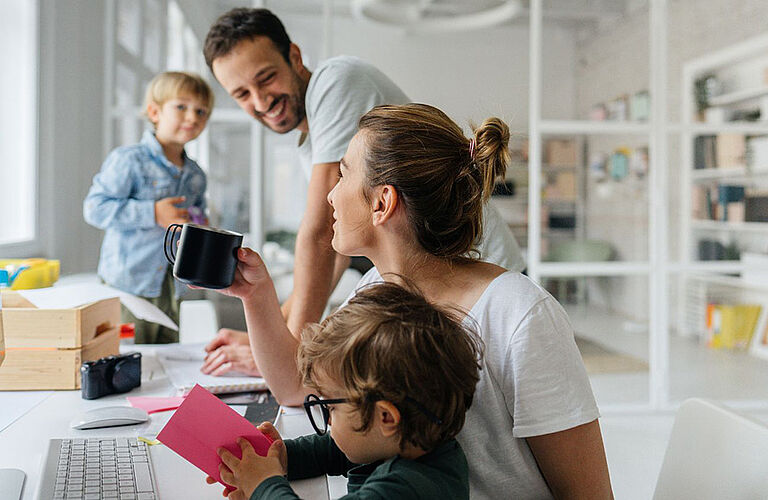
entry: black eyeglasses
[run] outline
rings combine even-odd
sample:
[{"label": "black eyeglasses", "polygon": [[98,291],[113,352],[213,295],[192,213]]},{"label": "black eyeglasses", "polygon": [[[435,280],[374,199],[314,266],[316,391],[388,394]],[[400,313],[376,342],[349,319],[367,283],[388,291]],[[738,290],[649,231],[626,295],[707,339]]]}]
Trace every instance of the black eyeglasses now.
[{"label": "black eyeglasses", "polygon": [[[303,405],[312,426],[318,435],[323,435],[327,432],[330,413],[328,406],[335,404],[346,403],[350,401],[348,398],[336,399],[321,399],[317,394],[308,394],[305,398]],[[406,397],[405,401],[413,405],[433,422],[439,425],[443,423],[441,419],[418,402],[410,397]],[[381,400],[377,398],[373,401]]]}]

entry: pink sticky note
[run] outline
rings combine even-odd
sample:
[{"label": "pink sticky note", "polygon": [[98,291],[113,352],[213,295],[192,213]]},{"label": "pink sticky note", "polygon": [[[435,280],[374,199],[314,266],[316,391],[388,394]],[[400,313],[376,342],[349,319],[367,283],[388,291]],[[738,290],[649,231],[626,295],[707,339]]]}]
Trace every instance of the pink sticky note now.
[{"label": "pink sticky note", "polygon": [[134,407],[144,409],[148,414],[176,409],[181,405],[185,398],[182,395],[177,397],[127,397],[126,399],[131,406]]},{"label": "pink sticky note", "polygon": [[265,457],[272,441],[242,416],[200,385],[195,386],[156,438],[181,456],[228,488],[233,488],[221,480],[218,467],[221,462],[216,449],[224,447],[240,459],[242,455],[240,447],[237,443],[238,437],[244,437],[252,444],[257,454]]}]

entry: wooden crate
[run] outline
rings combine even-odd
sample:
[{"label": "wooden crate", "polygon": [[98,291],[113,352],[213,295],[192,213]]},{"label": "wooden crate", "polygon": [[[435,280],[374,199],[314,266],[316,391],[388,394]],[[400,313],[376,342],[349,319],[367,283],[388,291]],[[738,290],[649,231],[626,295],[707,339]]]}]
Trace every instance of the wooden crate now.
[{"label": "wooden crate", "polygon": [[84,362],[119,353],[120,302],[118,298],[111,298],[68,309],[37,309],[18,293],[4,290],[1,297],[3,305],[0,324],[5,337],[5,359],[0,368],[0,390],[71,390],[80,388],[80,365]]},{"label": "wooden crate", "polygon": [[0,368],[0,390],[70,390],[79,389],[81,384],[80,369],[82,362],[94,360],[119,353],[119,327],[114,327],[99,334],[83,347],[75,348],[44,348],[40,347],[18,348],[7,348],[5,360]]},{"label": "wooden crate", "polygon": [[77,348],[86,345],[99,333],[119,325],[120,317],[120,303],[118,298],[111,298],[68,309],[38,309],[15,291],[2,291],[3,323],[6,339],[6,348],[34,347],[47,348]]}]

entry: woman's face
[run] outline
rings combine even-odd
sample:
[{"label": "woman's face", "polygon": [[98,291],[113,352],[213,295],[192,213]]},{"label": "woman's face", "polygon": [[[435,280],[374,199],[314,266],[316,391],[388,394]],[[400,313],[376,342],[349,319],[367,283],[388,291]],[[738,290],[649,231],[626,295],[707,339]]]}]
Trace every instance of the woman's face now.
[{"label": "woman's face", "polygon": [[339,180],[335,186],[328,195],[327,199],[333,208],[334,232],[332,243],[334,250],[344,255],[351,256],[365,255],[373,240],[372,207],[363,195],[366,184],[364,153],[365,143],[362,131],[358,132],[352,139],[344,156],[340,162]]}]

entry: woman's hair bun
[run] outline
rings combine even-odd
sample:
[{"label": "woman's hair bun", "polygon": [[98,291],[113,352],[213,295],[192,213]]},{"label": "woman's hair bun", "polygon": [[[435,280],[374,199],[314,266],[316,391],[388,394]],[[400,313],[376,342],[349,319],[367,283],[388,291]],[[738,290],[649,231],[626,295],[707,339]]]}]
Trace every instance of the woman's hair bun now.
[{"label": "woman's hair bun", "polygon": [[479,127],[474,128],[474,162],[481,171],[483,179],[483,199],[487,200],[493,192],[495,180],[504,178],[510,159],[510,155],[508,146],[510,137],[509,129],[506,123],[497,117],[487,118]]}]

